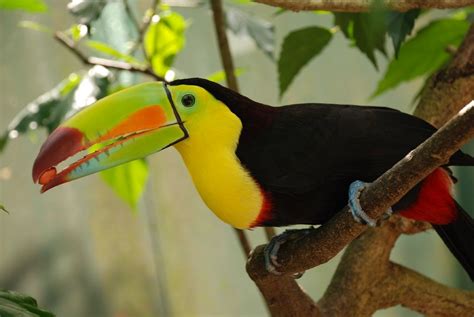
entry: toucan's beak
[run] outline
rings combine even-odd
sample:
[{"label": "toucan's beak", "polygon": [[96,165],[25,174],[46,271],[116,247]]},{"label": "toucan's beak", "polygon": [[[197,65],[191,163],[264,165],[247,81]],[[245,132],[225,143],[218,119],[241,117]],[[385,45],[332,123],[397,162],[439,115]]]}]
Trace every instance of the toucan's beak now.
[{"label": "toucan's beak", "polygon": [[[63,183],[140,158],[161,150],[187,137],[187,133],[184,127],[180,122],[179,115],[173,107],[171,96],[167,94],[165,84],[154,82],[139,85],[123,90],[102,99],[93,105],[85,109],[63,123],[51,134],[42,146],[33,166],[33,180],[43,185],[41,191],[43,192]],[[80,153],[78,159],[62,170],[58,171],[58,165],[70,157],[76,157]]]}]

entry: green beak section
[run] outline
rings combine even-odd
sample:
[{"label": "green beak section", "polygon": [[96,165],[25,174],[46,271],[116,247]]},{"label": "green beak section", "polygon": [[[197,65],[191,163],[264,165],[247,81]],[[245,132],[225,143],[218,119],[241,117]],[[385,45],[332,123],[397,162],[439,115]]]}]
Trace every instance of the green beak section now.
[{"label": "green beak section", "polygon": [[[123,90],[102,99],[93,105],[80,112],[59,126],[48,138],[42,146],[33,166],[33,180],[43,185],[42,192],[61,184],[137,159],[145,157],[161,150],[186,138],[187,134],[181,121],[167,88],[163,83],[154,82],[139,85]],[[61,171],[57,173],[57,165],[69,158],[84,151],[84,156]]]}]

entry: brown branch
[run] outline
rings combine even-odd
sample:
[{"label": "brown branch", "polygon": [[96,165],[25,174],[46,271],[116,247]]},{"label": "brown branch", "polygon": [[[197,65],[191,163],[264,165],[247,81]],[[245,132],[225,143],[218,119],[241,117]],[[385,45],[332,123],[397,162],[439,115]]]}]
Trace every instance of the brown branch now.
[{"label": "brown branch", "polygon": [[474,292],[459,290],[444,286],[409,269],[389,261],[390,253],[398,237],[403,233],[413,234],[430,228],[430,224],[413,221],[398,216],[394,216],[380,228],[370,229],[351,243],[345,252],[329,286],[318,305],[323,314],[329,316],[346,316],[350,311],[352,316],[370,316],[378,310],[401,304],[411,309],[430,316],[468,316],[470,312],[474,311]]},{"label": "brown branch", "polygon": [[57,32],[54,34],[54,38],[76,56],[83,64],[88,65],[98,65],[106,67],[112,69],[128,71],[132,72],[139,73],[152,77],[156,80],[161,81],[165,81],[165,79],[153,72],[153,70],[149,67],[144,67],[144,68],[135,66],[129,63],[107,59],[94,57],[89,57],[85,55],[80,51],[76,48],[74,41],[61,32]]},{"label": "brown branch", "polygon": [[[283,8],[294,11],[302,11],[306,10],[310,11],[315,10],[323,10],[341,12],[364,12],[369,10],[373,2],[372,0],[254,0],[255,2]],[[384,0],[385,7],[395,11],[407,11],[413,9],[428,9],[432,8],[441,9],[466,7],[474,4],[474,0]]]},{"label": "brown branch", "polygon": [[[421,180],[431,173],[434,169],[446,163],[451,155],[474,136],[474,101],[467,105],[452,119],[432,136],[410,153],[403,159],[364,190],[360,197],[362,207],[371,218],[378,218]],[[283,265],[280,269],[285,274],[283,278],[272,275],[265,270],[263,256],[263,246],[258,247],[253,253],[247,264],[247,272],[256,283],[266,299],[270,300],[275,289],[288,287],[288,275],[304,271],[324,263],[331,259],[338,253],[350,242],[364,231],[366,227],[355,222],[346,207],[328,222],[301,240],[284,244],[279,252],[279,260]],[[279,315],[291,315],[297,313],[301,313],[306,316],[316,316],[315,310],[310,310],[297,312],[292,309],[293,303],[284,301],[278,304],[278,310],[284,309],[284,314],[280,311],[272,310],[272,314]],[[314,307],[307,300],[303,300],[308,307]]]},{"label": "brown branch", "polygon": [[434,281],[410,269],[391,262],[386,277],[386,281],[380,285],[379,290],[373,290],[378,291],[385,295],[386,302],[385,307],[389,307],[399,304],[421,313],[427,316],[443,316],[447,317],[452,316],[471,316],[474,311],[474,292],[461,290],[445,286]]}]

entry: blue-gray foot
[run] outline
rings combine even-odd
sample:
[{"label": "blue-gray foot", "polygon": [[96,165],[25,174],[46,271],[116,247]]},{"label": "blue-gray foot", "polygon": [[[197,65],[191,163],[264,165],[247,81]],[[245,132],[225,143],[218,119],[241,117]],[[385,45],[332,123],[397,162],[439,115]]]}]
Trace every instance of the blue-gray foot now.
[{"label": "blue-gray foot", "polygon": [[[295,229],[287,230],[281,234],[274,236],[270,241],[265,247],[264,252],[265,266],[268,272],[277,275],[282,274],[276,269],[282,265],[278,261],[278,252],[281,246],[285,243],[292,240],[298,240],[304,237],[310,233],[315,228],[311,227],[306,229]],[[295,274],[295,278],[298,278],[302,276],[304,272]]]},{"label": "blue-gray foot", "polygon": [[[361,192],[367,187],[367,183],[357,180],[350,184],[349,189],[349,199],[348,204],[350,208],[349,209],[353,217],[356,221],[360,223],[369,225],[369,226],[373,227],[377,225],[377,221],[366,214],[362,208],[359,200]],[[390,208],[383,214],[382,220],[388,219],[392,214],[392,209]]]}]

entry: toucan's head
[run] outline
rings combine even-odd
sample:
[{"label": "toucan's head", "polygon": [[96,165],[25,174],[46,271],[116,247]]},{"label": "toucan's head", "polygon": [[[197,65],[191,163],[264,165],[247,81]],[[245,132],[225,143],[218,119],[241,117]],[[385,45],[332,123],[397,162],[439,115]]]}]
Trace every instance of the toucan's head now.
[{"label": "toucan's head", "polygon": [[[159,82],[144,83],[118,92],[104,98],[67,120],[54,131],[50,135],[42,146],[33,166],[33,180],[43,185],[42,192],[69,181],[137,159],[145,157],[177,143],[185,143],[192,139],[198,141],[207,138],[209,130],[203,129],[204,126],[219,126],[221,120],[230,119],[225,123],[237,126],[231,129],[239,132],[240,121],[231,111],[208,90],[214,89],[229,92],[226,88],[202,79],[188,79],[167,84]],[[60,171],[59,165],[71,157],[77,159]],[[211,89],[206,89],[205,85],[210,85]]]}]

